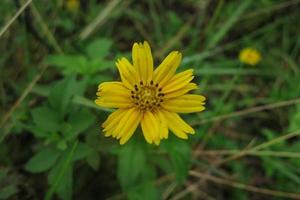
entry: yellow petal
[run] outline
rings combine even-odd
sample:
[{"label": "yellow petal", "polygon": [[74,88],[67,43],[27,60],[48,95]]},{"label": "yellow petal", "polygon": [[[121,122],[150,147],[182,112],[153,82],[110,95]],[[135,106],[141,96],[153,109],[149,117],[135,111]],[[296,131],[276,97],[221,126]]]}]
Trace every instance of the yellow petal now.
[{"label": "yellow petal", "polygon": [[144,136],[147,142],[151,144],[154,142],[156,145],[160,139],[159,134],[159,122],[157,118],[155,117],[151,111],[145,111],[143,117],[141,121],[141,126],[143,133]]},{"label": "yellow petal", "polygon": [[120,120],[124,115],[125,114],[127,113],[127,109],[119,109],[117,110],[111,114],[109,116],[106,121],[102,124],[103,129],[104,128],[103,132],[105,132],[105,136],[111,136],[112,132],[108,130],[113,130],[118,124]]},{"label": "yellow petal", "polygon": [[128,120],[131,116],[136,108],[132,108],[130,109],[126,109],[122,116],[118,117],[118,120],[116,124],[113,125],[115,126],[105,127],[107,128],[103,130],[106,131],[110,134],[108,135],[113,135],[111,136],[118,139],[123,136],[124,136],[126,130],[125,130],[128,124]]},{"label": "yellow petal", "polygon": [[170,53],[156,69],[153,76],[154,82],[158,83],[161,85],[159,86],[164,86],[173,76],[175,74],[176,70],[181,62],[182,54],[176,51],[174,51]]},{"label": "yellow petal", "polygon": [[139,80],[139,76],[137,71],[136,70],[126,58],[120,58],[116,63],[117,68],[118,68],[121,79],[124,84],[128,89],[133,90],[134,88],[134,84],[136,84]]},{"label": "yellow petal", "polygon": [[183,139],[187,139],[188,138],[187,133],[193,134],[195,133],[194,129],[187,124],[177,113],[171,112],[164,110],[162,110],[162,112],[165,117],[166,118],[169,129],[178,137]]},{"label": "yellow petal", "polygon": [[204,104],[205,106],[205,97],[200,95],[188,94],[176,98],[165,100],[162,105],[162,107],[169,111],[179,113],[184,113],[199,112],[204,110],[205,109]]},{"label": "yellow petal", "polygon": [[163,93],[169,93],[180,89],[183,88],[190,83],[190,81],[194,78],[193,74],[193,71],[194,70],[190,69],[177,74],[171,78],[169,82],[163,87]]},{"label": "yellow petal", "polygon": [[132,51],[132,56],[134,68],[135,68],[139,75],[139,77],[140,81],[147,82],[148,80],[148,82],[152,79],[153,67],[153,59],[151,51],[149,44],[145,41],[142,45],[142,43],[134,43]]},{"label": "yellow petal", "polygon": [[118,81],[114,82],[107,82],[101,83],[98,87],[98,91],[96,94],[97,96],[102,97],[117,96],[128,97],[128,99],[131,95],[131,93],[129,89],[125,87],[123,83],[121,82],[117,82]]},{"label": "yellow petal", "polygon": [[194,90],[198,88],[196,84],[194,83],[188,83],[186,86],[175,91],[170,92],[166,93],[163,94],[165,94],[164,99],[168,99],[178,97],[183,95],[187,93],[192,90]]},{"label": "yellow petal", "polygon": [[164,139],[163,138],[167,139],[168,137],[168,127],[167,122],[163,114],[160,110],[158,110],[154,113],[155,117],[159,120],[159,133],[160,139]]},{"label": "yellow petal", "polygon": [[[138,109],[134,109],[130,116],[127,120],[126,124],[125,125],[123,128],[123,133],[119,134],[122,135],[120,140],[120,144],[122,145],[126,143],[131,137],[135,131],[139,124],[141,120],[142,115],[140,111]],[[117,136],[118,139],[121,136]]]},{"label": "yellow petal", "polygon": [[155,140],[154,143],[155,145],[159,146],[160,142],[160,140]]},{"label": "yellow petal", "polygon": [[146,62],[147,78],[147,79],[149,83],[152,79],[153,73],[153,57],[151,51],[150,44],[149,46],[148,42],[144,41],[144,45],[143,43],[144,49]]},{"label": "yellow petal", "polygon": [[122,115],[122,113],[125,113],[123,112],[127,110],[125,109],[119,109],[115,111],[109,115],[105,122],[102,123],[102,127],[105,128],[115,121],[118,117]]},{"label": "yellow petal", "polygon": [[129,108],[133,106],[133,103],[131,99],[131,95],[130,90],[129,90],[120,82],[107,82],[100,84],[98,87],[98,92],[96,93],[98,97],[95,101],[96,104],[103,107],[112,108]]},{"label": "yellow petal", "polygon": [[95,103],[100,106],[102,107],[109,108],[129,108],[134,106],[133,102],[130,99],[117,97],[115,96],[110,96],[106,98],[102,97],[95,100]]}]

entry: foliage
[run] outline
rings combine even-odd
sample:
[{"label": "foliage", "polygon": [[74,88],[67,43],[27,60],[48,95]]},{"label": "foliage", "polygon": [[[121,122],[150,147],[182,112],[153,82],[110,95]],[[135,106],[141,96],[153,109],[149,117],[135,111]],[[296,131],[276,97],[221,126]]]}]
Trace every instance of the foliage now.
[{"label": "foliage", "polygon": [[[57,0],[46,3],[42,1],[32,1],[30,6],[21,12],[0,38],[1,42],[0,72],[0,199],[124,199],[198,199],[203,198],[212,199],[286,199],[277,195],[276,190],[299,194],[300,188],[299,162],[300,136],[299,63],[300,43],[299,2],[294,0],[232,1],[176,1],[140,1]],[[207,97],[207,109],[203,113],[184,116],[197,132],[187,140],[181,140],[170,134],[168,139],[162,141],[159,147],[145,143],[139,131],[126,145],[121,146],[113,139],[104,137],[101,131],[101,124],[112,110],[98,107],[93,103],[99,82],[115,80],[117,73],[115,61],[122,56],[130,58],[132,42],[145,40],[150,43],[156,60],[161,60],[169,51],[176,50],[183,52],[183,60],[180,69],[193,68],[196,75],[194,82],[200,85],[199,92]],[[0,4],[0,32],[26,1],[2,0]],[[225,186],[216,182],[193,176],[197,172],[256,187],[275,191],[267,196],[258,192],[246,192],[247,188],[237,188],[232,184]],[[262,54],[262,61],[253,68],[239,62],[238,55],[241,50],[248,47],[256,49]],[[78,1],[79,7],[69,8],[70,1]],[[264,109],[256,106],[273,105]]]}]

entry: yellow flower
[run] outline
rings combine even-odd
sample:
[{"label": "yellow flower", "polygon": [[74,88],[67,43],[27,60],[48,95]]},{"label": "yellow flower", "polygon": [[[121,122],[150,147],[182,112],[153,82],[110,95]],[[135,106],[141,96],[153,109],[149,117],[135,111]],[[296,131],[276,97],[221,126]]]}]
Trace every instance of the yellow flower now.
[{"label": "yellow flower", "polygon": [[74,13],[76,13],[79,9],[80,5],[80,1],[78,0],[66,0],[66,8],[70,11]]},{"label": "yellow flower", "polygon": [[205,97],[200,95],[186,93],[197,88],[196,84],[191,82],[194,77],[192,68],[175,75],[177,69],[181,62],[181,54],[177,51],[172,51],[154,71],[153,68],[153,60],[151,50],[148,42],[142,43],[134,43],[132,53],[133,65],[125,58],[118,59],[116,63],[122,81],[108,82],[101,83],[98,87],[97,98],[94,102],[102,107],[111,108],[117,108],[102,125],[106,137],[111,136],[120,140],[120,144],[126,143],[134,133],[140,123],[145,140],[149,143],[159,145],[160,140],[168,138],[169,128],[178,138],[187,139],[189,134],[195,134],[194,129],[185,122],[177,113],[186,113],[199,112],[205,109],[204,105]]},{"label": "yellow flower", "polygon": [[243,63],[253,66],[254,66],[260,62],[261,60],[261,56],[260,52],[255,49],[251,48],[244,48],[244,49],[240,51],[239,56],[239,60]]}]

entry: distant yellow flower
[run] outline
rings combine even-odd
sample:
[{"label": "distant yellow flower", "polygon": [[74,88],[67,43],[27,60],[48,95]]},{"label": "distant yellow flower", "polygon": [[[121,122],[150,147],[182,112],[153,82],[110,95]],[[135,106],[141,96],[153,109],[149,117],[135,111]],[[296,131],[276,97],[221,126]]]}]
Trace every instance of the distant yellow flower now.
[{"label": "distant yellow flower", "polygon": [[134,43],[132,53],[133,65],[125,58],[118,59],[116,63],[121,78],[121,82],[118,81],[101,83],[98,87],[97,98],[94,102],[102,107],[111,108],[118,108],[115,112],[114,111],[102,125],[105,136],[111,136],[120,140],[120,145],[127,142],[140,124],[145,140],[149,143],[159,145],[161,139],[167,139],[169,128],[178,138],[187,139],[189,134],[195,134],[194,129],[185,122],[177,113],[188,113],[204,111],[205,97],[200,95],[186,93],[197,88],[196,84],[191,82],[194,77],[192,68],[175,75],[177,69],[181,62],[181,53],[174,51],[169,54],[157,68],[153,72],[153,60],[151,50],[148,42],[142,43]]},{"label": "distant yellow flower", "polygon": [[66,8],[72,12],[76,13],[79,9],[80,5],[80,0],[66,0]]},{"label": "distant yellow flower", "polygon": [[261,53],[255,49],[251,48],[244,48],[244,49],[240,51],[239,58],[239,60],[243,63],[254,66],[260,62],[261,60]]}]

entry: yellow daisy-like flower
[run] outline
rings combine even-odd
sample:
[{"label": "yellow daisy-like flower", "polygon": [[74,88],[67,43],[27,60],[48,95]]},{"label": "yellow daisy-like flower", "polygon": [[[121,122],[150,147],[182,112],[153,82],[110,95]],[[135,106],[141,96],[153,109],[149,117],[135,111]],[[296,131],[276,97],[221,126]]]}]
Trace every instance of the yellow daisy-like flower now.
[{"label": "yellow daisy-like flower", "polygon": [[187,139],[189,134],[195,134],[194,129],[185,122],[177,113],[188,113],[204,111],[205,97],[200,95],[186,93],[197,88],[196,84],[191,82],[194,77],[192,68],[175,75],[177,69],[181,62],[182,55],[177,51],[172,51],[154,71],[153,66],[153,59],[149,43],[145,42],[143,43],[134,43],[132,51],[132,55],[133,65],[125,58],[118,59],[116,63],[121,78],[121,82],[118,81],[101,83],[98,87],[97,98],[94,102],[102,107],[111,108],[117,108],[102,125],[106,137],[111,136],[120,140],[120,144],[126,143],[134,133],[140,123],[145,140],[150,144],[154,143],[158,145],[162,139],[168,139],[169,128],[178,138]]},{"label": "yellow daisy-like flower", "polygon": [[78,0],[66,0],[66,8],[70,11],[75,13],[78,12],[80,5],[80,1]]},{"label": "yellow daisy-like flower", "polygon": [[239,56],[239,60],[243,63],[253,66],[254,66],[260,62],[262,58],[261,53],[255,49],[251,48],[244,48],[244,49],[240,51]]}]

